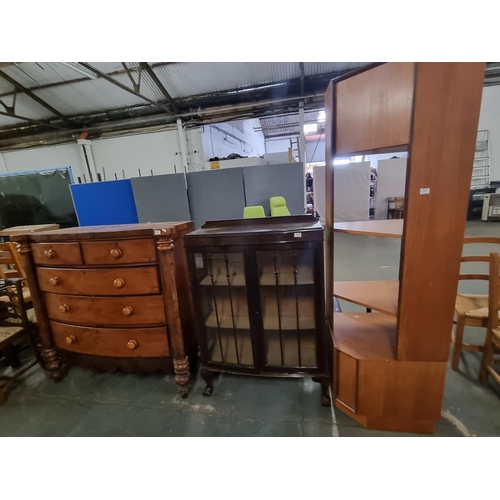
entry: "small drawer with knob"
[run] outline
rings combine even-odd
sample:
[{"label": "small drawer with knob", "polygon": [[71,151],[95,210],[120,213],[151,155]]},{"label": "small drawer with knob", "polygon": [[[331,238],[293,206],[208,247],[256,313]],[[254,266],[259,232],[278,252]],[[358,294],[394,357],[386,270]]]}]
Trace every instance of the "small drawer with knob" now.
[{"label": "small drawer with knob", "polygon": [[83,261],[79,243],[75,242],[70,243],[35,243],[31,245],[34,262],[40,265],[48,265],[52,266],[65,265],[83,265]]},{"label": "small drawer with knob", "polygon": [[137,295],[156,294],[161,292],[158,270],[156,266],[145,266],[141,267],[108,268],[104,269],[70,269],[41,267],[37,268],[38,279],[41,290],[60,294],[113,296],[114,295]]},{"label": "small drawer with knob", "polygon": [[84,259],[86,265],[115,265],[153,263],[157,261],[155,244],[153,239],[138,239],[134,240],[107,241],[87,242],[81,242]]},{"label": "small drawer with knob", "polygon": [[55,344],[61,349],[85,354],[118,357],[165,357],[169,355],[169,346],[166,327],[135,328],[131,329],[105,328],[96,328],[72,325],[51,321],[51,328]]},{"label": "small drawer with knob", "polygon": [[44,294],[49,318],[56,321],[93,326],[134,326],[161,325],[166,323],[163,295],[108,297],[90,297],[84,296],[47,293]]}]

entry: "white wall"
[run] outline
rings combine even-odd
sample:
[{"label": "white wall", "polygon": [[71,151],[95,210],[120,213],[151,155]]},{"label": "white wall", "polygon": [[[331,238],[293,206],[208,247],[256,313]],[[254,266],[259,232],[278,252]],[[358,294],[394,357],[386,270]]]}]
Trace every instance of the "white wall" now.
[{"label": "white wall", "polygon": [[241,120],[213,125],[202,126],[202,141],[205,161],[209,161],[210,158],[217,157],[222,158],[232,153],[236,153],[242,156],[255,157],[262,156],[265,152],[265,143],[263,133],[260,131],[256,132],[253,128],[260,127],[260,122],[257,118],[256,119]]},{"label": "white wall", "polygon": [[[139,168],[142,176],[150,176],[152,170],[154,175],[183,172],[181,149],[178,132],[176,130],[96,140],[92,140],[92,152],[97,172],[101,174],[103,180],[115,180],[115,173],[118,179],[140,177]],[[200,135],[200,129],[186,131],[187,145],[189,159],[188,164],[188,171],[203,169]]]},{"label": "white wall", "polygon": [[83,151],[82,147],[75,143],[39,148],[35,148],[9,152],[0,153],[0,173],[12,173],[33,170],[38,170],[70,166],[72,167],[73,175],[76,181],[77,177],[81,177],[85,174],[88,181],[88,173],[85,161],[83,155]]},{"label": "white wall", "polygon": [[274,153],[287,152],[290,147],[290,140],[287,138],[283,139],[267,139],[265,142],[265,153]]},{"label": "white wall", "polygon": [[484,87],[479,122],[478,130],[488,130],[490,142],[490,180],[495,181],[500,181],[500,86],[495,85],[490,87]]}]

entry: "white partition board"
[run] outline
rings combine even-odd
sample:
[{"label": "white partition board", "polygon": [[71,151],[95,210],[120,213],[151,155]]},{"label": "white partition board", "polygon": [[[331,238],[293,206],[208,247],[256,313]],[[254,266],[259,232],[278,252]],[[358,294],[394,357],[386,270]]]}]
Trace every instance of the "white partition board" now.
[{"label": "white partition board", "polygon": [[407,165],[407,158],[395,158],[393,159],[379,160],[377,170],[377,184],[375,204],[375,219],[387,219],[387,215],[388,203],[387,199],[391,197],[405,196],[405,189]]},{"label": "white partition board", "polygon": [[326,168],[323,164],[323,166],[313,166],[313,186],[314,206],[314,210],[318,213],[320,217],[320,221],[324,224],[326,223],[326,190],[325,186],[326,176]]},{"label": "white partition board", "polygon": [[334,165],[334,222],[343,222],[369,220],[370,186],[370,174],[371,162],[360,162],[343,165]]}]

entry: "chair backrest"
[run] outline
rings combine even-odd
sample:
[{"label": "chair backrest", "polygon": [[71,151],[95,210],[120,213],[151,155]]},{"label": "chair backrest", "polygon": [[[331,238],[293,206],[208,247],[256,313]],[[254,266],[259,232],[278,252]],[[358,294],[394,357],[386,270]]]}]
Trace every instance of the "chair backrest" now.
[{"label": "chair backrest", "polygon": [[19,254],[16,248],[12,242],[7,242],[5,243],[0,243],[0,278],[6,278],[13,277],[24,278],[26,277],[22,266]]},{"label": "chair backrest", "polygon": [[271,216],[282,216],[291,215],[286,205],[286,201],[284,197],[280,196],[270,197],[270,202]]},{"label": "chair backrest", "polygon": [[499,327],[500,294],[500,254],[496,252],[492,252],[490,255],[490,276],[488,300],[489,312],[489,322],[488,327],[492,329]]},{"label": "chair backrest", "polygon": [[395,209],[398,210],[402,210],[404,207],[404,197],[400,197],[395,197],[394,199],[395,205]]},{"label": "chair backrest", "polygon": [[[492,244],[499,245],[498,249],[500,252],[500,237],[466,237],[463,243],[464,245],[473,244]],[[459,276],[459,280],[477,280],[490,281],[490,272],[485,270],[483,273],[464,273],[461,271]],[[486,252],[482,255],[462,255],[461,259],[461,263],[473,262],[480,263],[478,262],[489,263],[490,261],[490,255]]]},{"label": "chair backrest", "polygon": [[0,279],[0,324],[3,324],[7,320],[18,319],[24,328],[28,327],[29,323],[27,315],[27,311],[26,304],[24,300],[23,291],[24,278],[8,278],[6,279]]},{"label": "chair backrest", "polygon": [[265,217],[265,213],[264,208],[263,206],[249,206],[244,208],[244,212],[243,216],[245,219],[248,218],[261,218]]}]

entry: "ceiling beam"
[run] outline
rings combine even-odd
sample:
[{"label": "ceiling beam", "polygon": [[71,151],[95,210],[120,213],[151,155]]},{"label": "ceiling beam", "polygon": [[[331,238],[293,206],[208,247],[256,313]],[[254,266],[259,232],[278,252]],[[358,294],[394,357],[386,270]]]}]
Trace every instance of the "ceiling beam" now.
[{"label": "ceiling beam", "polygon": [[6,112],[0,111],[0,116],[6,116],[12,118],[18,119],[26,122],[49,127],[60,130],[67,131],[66,127],[61,126],[49,123],[49,122],[42,121],[30,118],[15,114],[16,113]]},{"label": "ceiling beam", "polygon": [[177,105],[157,76],[152,68],[145,62],[140,62],[139,64],[142,69],[148,74],[165,98],[170,104],[174,113],[180,113]]},{"label": "ceiling beam", "polygon": [[32,99],[59,118],[64,121],[65,125],[74,126],[74,123],[69,120],[69,119],[46,102],[28,89],[6,74],[2,71],[0,71],[0,77],[15,87],[16,90],[25,94]]},{"label": "ceiling beam", "polygon": [[85,62],[78,62],[78,64],[84,67],[88,70],[94,73],[105,80],[121,89],[134,95],[159,108],[163,111],[167,113],[171,114],[170,109],[166,106],[155,101],[145,96],[133,89],[132,89],[108,76],[106,73],[104,73]]}]

